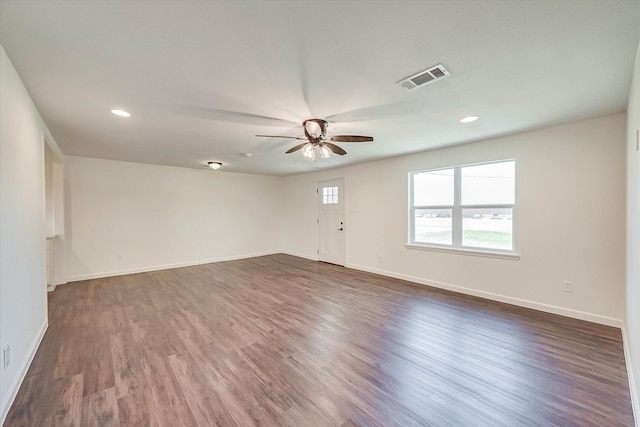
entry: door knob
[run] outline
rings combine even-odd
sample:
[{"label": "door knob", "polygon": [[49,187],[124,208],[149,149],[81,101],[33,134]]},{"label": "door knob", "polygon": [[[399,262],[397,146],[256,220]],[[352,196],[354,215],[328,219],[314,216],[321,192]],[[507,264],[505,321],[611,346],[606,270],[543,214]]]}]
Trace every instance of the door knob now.
[{"label": "door knob", "polygon": [[343,231],[344,230],[341,226],[341,228],[337,229],[339,231]]}]

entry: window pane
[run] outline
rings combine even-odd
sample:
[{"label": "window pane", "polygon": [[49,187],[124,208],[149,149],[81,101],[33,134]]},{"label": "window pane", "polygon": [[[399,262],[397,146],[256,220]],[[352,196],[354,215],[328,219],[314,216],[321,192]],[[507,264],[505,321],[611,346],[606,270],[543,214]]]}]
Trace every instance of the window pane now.
[{"label": "window pane", "polygon": [[414,206],[434,206],[453,205],[454,201],[454,169],[440,170],[427,172],[413,173],[414,202]]},{"label": "window pane", "polygon": [[325,204],[336,204],[339,202],[338,195],[338,188],[339,187],[336,186],[332,187],[323,187],[322,190],[322,203]]},{"label": "window pane", "polygon": [[418,243],[426,243],[452,245],[452,209],[416,209],[414,221],[414,241]]},{"label": "window pane", "polygon": [[464,167],[461,168],[461,205],[513,204],[515,203],[515,161],[504,162]]},{"label": "window pane", "polygon": [[463,230],[462,245],[468,247],[486,248],[504,250],[513,250],[513,227],[512,208],[500,208],[498,209],[462,209],[462,226]]}]

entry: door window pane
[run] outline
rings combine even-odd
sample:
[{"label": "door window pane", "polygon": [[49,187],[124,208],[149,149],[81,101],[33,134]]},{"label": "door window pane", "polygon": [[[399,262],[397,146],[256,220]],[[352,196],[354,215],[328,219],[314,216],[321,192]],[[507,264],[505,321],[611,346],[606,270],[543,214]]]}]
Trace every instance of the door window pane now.
[{"label": "door window pane", "polygon": [[461,204],[466,205],[515,204],[515,161],[508,161],[496,163],[479,165],[475,166],[467,166],[461,168]]},{"label": "door window pane", "polygon": [[506,250],[513,250],[513,225],[512,208],[483,208],[481,209],[462,209],[462,246]]},{"label": "door window pane", "polygon": [[325,204],[337,204],[339,195],[338,194],[338,188],[339,187],[336,186],[332,187],[323,187],[322,190],[322,203]]},{"label": "door window pane", "polygon": [[452,245],[452,209],[415,209],[414,217],[414,242],[449,245]]},{"label": "door window pane", "polygon": [[414,197],[413,206],[450,206],[454,204],[454,169],[446,169],[433,171],[416,173],[413,175]]}]

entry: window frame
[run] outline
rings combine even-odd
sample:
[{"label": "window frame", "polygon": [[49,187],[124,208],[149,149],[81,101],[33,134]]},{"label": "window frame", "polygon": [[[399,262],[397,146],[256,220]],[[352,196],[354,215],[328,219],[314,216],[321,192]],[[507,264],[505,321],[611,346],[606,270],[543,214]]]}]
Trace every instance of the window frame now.
[{"label": "window frame", "polygon": [[[322,201],[321,199],[321,204],[325,205],[332,204],[339,204],[339,197],[341,197],[338,192],[338,186],[332,186],[330,187],[322,187],[323,191],[321,195]],[[325,191],[330,190],[332,191]]]},{"label": "window frame", "polygon": [[[514,204],[484,204],[462,205],[462,169],[468,167],[510,162],[514,162],[514,181],[516,177],[516,160],[511,158],[492,161],[413,171],[408,174],[409,201],[408,206],[407,248],[474,255],[511,259],[519,259],[516,249],[516,204],[517,182],[514,186]],[[512,246],[511,250],[463,245],[463,217],[462,213],[464,209],[506,209],[511,209],[512,225],[511,230]],[[442,171],[453,169],[454,181],[454,190],[453,205],[415,205],[414,176],[421,173]],[[450,209],[452,222],[451,233],[451,244],[416,242],[415,237],[415,212],[420,209]]]}]

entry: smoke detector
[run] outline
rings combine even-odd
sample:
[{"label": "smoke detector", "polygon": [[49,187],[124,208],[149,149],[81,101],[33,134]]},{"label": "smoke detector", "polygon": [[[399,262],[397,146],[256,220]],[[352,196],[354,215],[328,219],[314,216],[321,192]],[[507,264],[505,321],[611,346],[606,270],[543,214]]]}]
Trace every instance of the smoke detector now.
[{"label": "smoke detector", "polygon": [[450,76],[449,72],[441,63],[426,70],[421,71],[397,82],[402,87],[408,90],[414,90],[436,81]]}]

